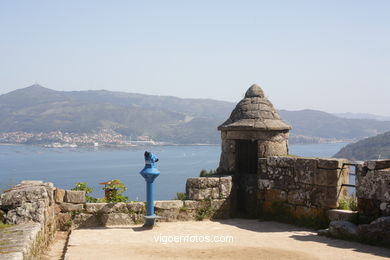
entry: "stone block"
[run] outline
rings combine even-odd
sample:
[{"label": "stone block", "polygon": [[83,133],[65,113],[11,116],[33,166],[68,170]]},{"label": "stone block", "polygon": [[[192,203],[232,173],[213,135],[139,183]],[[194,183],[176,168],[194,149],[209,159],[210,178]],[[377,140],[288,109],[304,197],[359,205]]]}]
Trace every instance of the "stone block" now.
[{"label": "stone block", "polygon": [[88,213],[95,214],[101,211],[107,204],[108,203],[86,203],[85,206],[85,211]]},{"label": "stone block", "polygon": [[348,163],[348,160],[344,159],[318,159],[318,168],[325,169],[338,169],[342,168],[343,164],[344,163]]},{"label": "stone block", "polygon": [[380,200],[386,202],[390,202],[390,171],[377,170],[379,171],[367,171],[369,172],[360,171],[357,173],[356,180],[356,194],[358,198]]},{"label": "stone block", "polygon": [[259,190],[265,190],[272,189],[274,186],[274,182],[272,180],[266,179],[258,179],[258,186]]},{"label": "stone block", "polygon": [[101,221],[102,225],[107,226],[124,226],[133,224],[134,222],[130,215],[125,213],[111,213],[109,214],[103,214],[101,217]]},{"label": "stone block", "polygon": [[337,221],[332,221],[329,226],[329,232],[332,236],[339,237],[343,237],[343,238],[347,237],[353,239],[357,238],[358,236],[358,227],[354,224],[353,223],[346,221],[341,220]]},{"label": "stone block", "polygon": [[349,182],[349,169],[350,168],[346,167],[343,169],[318,169],[314,177],[314,185],[331,186],[341,186],[341,184],[348,184]]},{"label": "stone block", "polygon": [[73,224],[72,217],[72,213],[68,212],[69,213],[60,213],[57,215],[56,222],[57,222],[56,225],[60,230],[65,231],[69,230],[71,229]]},{"label": "stone block", "polygon": [[159,216],[161,221],[166,222],[173,222],[177,220],[180,213],[180,211],[184,211],[183,208],[173,208],[167,209],[159,208],[155,208],[155,214]]},{"label": "stone block", "polygon": [[74,204],[84,203],[86,202],[85,197],[85,191],[80,191],[66,190],[65,195],[65,197],[64,201],[70,203],[76,203]]},{"label": "stone block", "polygon": [[123,202],[119,202],[117,203],[106,203],[100,210],[100,212],[105,213],[128,213],[128,211],[127,204]]},{"label": "stone block", "polygon": [[275,202],[282,202],[287,201],[287,192],[283,191],[284,190],[275,189],[271,189],[266,191],[265,192],[265,199],[266,201]]},{"label": "stone block", "polygon": [[200,201],[192,200],[187,200],[183,201],[184,203],[184,207],[192,210],[197,209],[200,205],[201,204]]},{"label": "stone block", "polygon": [[76,215],[73,220],[73,228],[87,228],[100,226],[100,223],[96,215],[92,214],[81,213]]},{"label": "stone block", "polygon": [[208,182],[207,177],[198,177],[196,178],[188,178],[186,182],[186,189],[194,189],[192,188],[200,189],[204,189],[208,188]]},{"label": "stone block", "polygon": [[338,209],[332,209],[327,211],[327,214],[330,221],[342,220],[349,221],[357,217],[358,213],[357,211],[344,210]]},{"label": "stone block", "polygon": [[197,211],[193,209],[187,209],[180,210],[178,214],[177,219],[179,221],[193,221],[197,219]]},{"label": "stone block", "polygon": [[231,194],[233,184],[232,181],[232,177],[230,176],[228,177],[222,177],[220,178],[219,191],[219,197],[222,198],[229,198]]},{"label": "stone block", "polygon": [[285,167],[295,167],[296,159],[298,158],[294,157],[290,157],[276,156],[270,156],[268,157],[267,158],[267,164],[268,166]]},{"label": "stone block", "polygon": [[66,202],[59,204],[61,211],[62,212],[66,213],[67,212],[76,212],[76,211],[80,212],[84,210],[84,204],[79,204],[65,203]]},{"label": "stone block", "polygon": [[220,178],[214,177],[207,177],[207,188],[215,188],[219,187],[220,182]]},{"label": "stone block", "polygon": [[302,158],[296,158],[295,165],[295,176],[294,181],[300,183],[308,184],[312,184],[314,181],[313,179],[315,175],[317,168],[318,160],[316,159]]},{"label": "stone block", "polygon": [[131,203],[127,203],[127,207],[130,213],[138,213],[142,214],[146,213],[146,206],[144,202],[129,202]]},{"label": "stone block", "polygon": [[230,217],[230,200],[226,199],[216,199],[211,201],[211,207],[213,211],[211,218],[216,219],[225,219]]},{"label": "stone block", "polygon": [[[315,172],[313,180],[313,184],[317,185],[326,186],[327,186],[328,180],[328,170],[324,169],[317,169]],[[329,171],[333,171],[335,170],[331,170]],[[337,171],[336,169],[335,171]]]},{"label": "stone block", "polygon": [[65,192],[65,190],[63,189],[56,188],[55,193],[55,201],[56,203],[60,203],[64,202]]},{"label": "stone block", "polygon": [[375,199],[371,199],[359,198],[358,196],[358,211],[363,215],[373,217],[377,217],[381,215],[381,212],[380,207],[381,201]]},{"label": "stone block", "polygon": [[309,196],[306,191],[302,190],[291,190],[293,191],[289,191],[287,197],[288,203],[296,205],[304,205]]},{"label": "stone block", "polygon": [[179,209],[183,207],[183,201],[179,200],[167,200],[165,201],[155,201],[154,204],[155,209],[161,209],[166,210],[175,209]]},{"label": "stone block", "polygon": [[386,216],[388,217],[382,217],[378,218],[372,222],[368,225],[361,225],[362,227],[359,226],[359,232],[363,237],[365,239],[369,241],[375,241],[379,242],[384,245],[389,245],[390,243],[390,216]]},{"label": "stone block", "polygon": [[211,199],[215,199],[219,198],[219,189],[217,188],[198,189],[197,189],[195,187],[194,189],[190,189],[188,192],[188,198],[191,200],[200,200]]},{"label": "stone block", "polygon": [[323,210],[319,208],[313,207],[300,206],[296,206],[295,209],[295,217],[298,218],[316,218],[323,214]]}]

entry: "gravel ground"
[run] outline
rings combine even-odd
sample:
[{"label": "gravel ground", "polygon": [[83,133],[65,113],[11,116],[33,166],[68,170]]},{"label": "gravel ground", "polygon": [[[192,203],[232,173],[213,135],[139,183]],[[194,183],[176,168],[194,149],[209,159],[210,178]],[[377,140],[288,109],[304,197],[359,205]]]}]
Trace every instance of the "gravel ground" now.
[{"label": "gravel ground", "polygon": [[[139,226],[107,228],[84,229],[74,230],[70,237],[65,257],[66,260],[87,259],[242,259],[327,259],[351,259],[355,260],[362,259],[388,259],[390,255],[390,250],[358,243],[317,236],[315,232],[311,230],[275,222],[260,222],[256,220],[235,219],[220,221],[184,222],[159,223],[153,230],[146,230]],[[215,242],[205,242],[211,239]]]}]

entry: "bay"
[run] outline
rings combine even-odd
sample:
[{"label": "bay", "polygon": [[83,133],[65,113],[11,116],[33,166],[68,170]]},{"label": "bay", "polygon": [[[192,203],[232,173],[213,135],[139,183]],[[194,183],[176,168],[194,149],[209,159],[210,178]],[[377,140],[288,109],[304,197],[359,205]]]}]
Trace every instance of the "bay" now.
[{"label": "bay", "polygon": [[[190,177],[197,177],[202,169],[210,170],[218,167],[220,152],[220,146],[168,146],[134,147],[120,149],[116,148],[45,148],[37,146],[13,145],[0,145],[0,189],[7,189],[23,180],[42,180],[46,182],[53,182],[56,187],[70,189],[78,182],[87,182],[94,190],[91,196],[98,197],[103,197],[103,185],[99,185],[100,182],[116,179],[121,180],[127,188],[125,195],[132,200],[145,201],[145,182],[138,172],[144,167],[143,154],[145,150],[154,152],[160,159],[157,166],[161,173],[155,182],[155,198],[161,200],[174,198],[177,192],[184,192],[186,179]],[[308,157],[330,157],[342,148],[347,143],[333,143],[325,144],[290,145],[290,154]]]}]

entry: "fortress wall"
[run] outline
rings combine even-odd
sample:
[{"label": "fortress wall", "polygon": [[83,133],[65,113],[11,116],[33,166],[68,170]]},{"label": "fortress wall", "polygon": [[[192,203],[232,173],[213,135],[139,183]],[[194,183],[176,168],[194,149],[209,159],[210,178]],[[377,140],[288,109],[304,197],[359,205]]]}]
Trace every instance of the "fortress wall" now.
[{"label": "fortress wall", "polygon": [[0,259],[34,259],[40,253],[42,249],[46,247],[54,237],[56,230],[56,218],[57,210],[54,199],[54,188],[52,183],[44,183],[41,181],[23,181],[11,189],[4,192],[0,198],[0,217],[4,223],[13,225],[4,229],[0,233]]},{"label": "fortress wall", "polygon": [[347,195],[347,188],[342,186],[342,184],[348,184],[349,178],[349,167],[344,165],[347,161],[343,159],[299,158],[301,157],[274,157],[260,158],[257,177],[258,182],[257,185],[258,213],[260,217],[278,217],[282,214],[288,218],[303,219],[312,219],[321,218],[325,215],[327,210],[337,208],[340,200]]},{"label": "fortress wall", "polygon": [[375,218],[381,216],[390,216],[390,160],[377,160],[375,161],[367,161],[361,164],[356,167],[356,195],[358,199],[358,207],[360,213],[366,216]]}]

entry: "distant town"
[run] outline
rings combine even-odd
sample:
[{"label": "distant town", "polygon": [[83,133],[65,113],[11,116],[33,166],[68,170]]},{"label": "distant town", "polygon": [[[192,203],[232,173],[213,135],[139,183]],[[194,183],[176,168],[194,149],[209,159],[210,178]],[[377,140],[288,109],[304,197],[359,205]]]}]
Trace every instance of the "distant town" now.
[{"label": "distant town", "polygon": [[107,129],[94,133],[83,133],[81,134],[58,131],[54,131],[46,133],[42,132],[36,133],[32,133],[20,131],[0,133],[0,144],[24,144],[39,145],[50,148],[56,148],[69,147],[73,148],[81,146],[92,146],[96,147],[103,146],[126,146],[149,145],[161,145],[165,143],[155,141],[147,136],[138,136],[133,139],[118,133],[112,130]]}]

